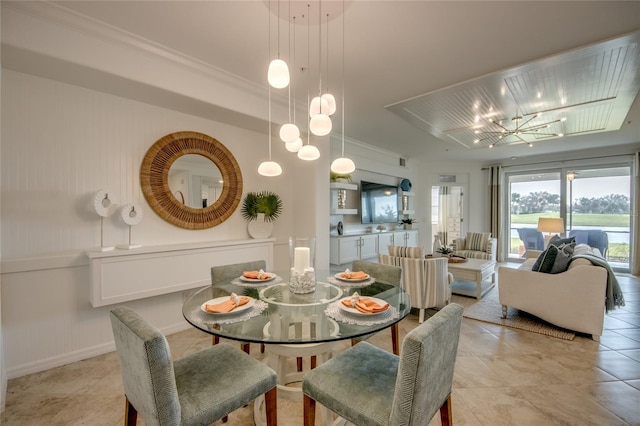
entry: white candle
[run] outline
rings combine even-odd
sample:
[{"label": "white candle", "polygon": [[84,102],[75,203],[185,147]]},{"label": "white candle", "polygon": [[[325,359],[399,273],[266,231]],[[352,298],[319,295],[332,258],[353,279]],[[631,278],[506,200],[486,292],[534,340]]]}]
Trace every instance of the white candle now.
[{"label": "white candle", "polygon": [[294,269],[299,273],[303,273],[305,269],[310,266],[310,248],[306,247],[296,247],[294,251]]}]

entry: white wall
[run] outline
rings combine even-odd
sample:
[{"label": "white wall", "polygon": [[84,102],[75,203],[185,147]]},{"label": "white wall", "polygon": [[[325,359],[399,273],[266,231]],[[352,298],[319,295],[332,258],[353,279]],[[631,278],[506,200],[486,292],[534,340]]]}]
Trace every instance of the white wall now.
[{"label": "white wall", "polygon": [[[192,231],[176,227],[164,221],[151,210],[140,190],[139,169],[146,150],[163,135],[180,130],[194,130],[213,136],[227,146],[236,158],[243,173],[244,192],[270,190],[282,196],[285,207],[281,217],[275,223],[276,261],[288,266],[286,251],[287,237],[296,233],[316,234],[316,225],[328,230],[328,211],[326,205],[316,206],[309,192],[328,191],[328,148],[324,149],[324,163],[303,164],[281,144],[273,144],[273,157],[283,165],[283,176],[265,179],[257,174],[257,167],[267,154],[267,135],[123,98],[5,69],[2,76],[2,143],[0,147],[1,171],[2,323],[5,353],[3,358],[10,378],[112,350],[112,338],[107,308],[92,308],[89,302],[89,274],[85,250],[100,246],[100,220],[89,208],[94,191],[109,187],[119,203],[139,203],[144,209],[144,220],[133,229],[136,241],[146,246],[178,243],[248,239],[247,227],[238,210],[225,222],[208,230]],[[187,327],[180,313],[184,295],[177,293],[131,302],[131,306],[166,333]],[[127,241],[127,227],[114,216],[105,222],[106,244],[121,244]]]}]

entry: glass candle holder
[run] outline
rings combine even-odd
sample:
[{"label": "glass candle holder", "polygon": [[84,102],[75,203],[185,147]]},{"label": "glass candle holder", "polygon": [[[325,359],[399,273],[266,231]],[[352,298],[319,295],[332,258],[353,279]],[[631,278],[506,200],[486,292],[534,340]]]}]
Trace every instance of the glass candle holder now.
[{"label": "glass candle holder", "polygon": [[289,287],[291,292],[301,294],[315,292],[316,280],[315,271],[316,237],[289,237],[290,270]]}]

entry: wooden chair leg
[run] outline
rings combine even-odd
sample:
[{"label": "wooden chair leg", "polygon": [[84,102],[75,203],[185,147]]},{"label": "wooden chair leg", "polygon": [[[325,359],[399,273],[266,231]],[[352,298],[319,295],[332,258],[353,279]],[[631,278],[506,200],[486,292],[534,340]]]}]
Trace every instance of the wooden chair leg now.
[{"label": "wooden chair leg", "polygon": [[265,393],[265,405],[267,426],[277,426],[277,386]]},{"label": "wooden chair leg", "polygon": [[265,344],[263,343],[261,343],[260,348],[260,352],[263,353],[265,352]]},{"label": "wooden chair leg", "polygon": [[355,339],[351,339],[351,346],[353,346],[357,344],[358,343]]},{"label": "wooden chair leg", "polygon": [[297,357],[296,360],[297,366],[297,370],[298,372],[302,372],[303,370],[303,361],[302,357]]},{"label": "wooden chair leg", "polygon": [[440,412],[441,422],[442,426],[452,426],[453,422],[452,421],[452,405],[451,396],[450,394],[446,400],[440,408]]},{"label": "wooden chair leg", "polygon": [[246,353],[250,355],[250,343],[242,343],[241,346],[242,350]]},{"label": "wooden chair leg", "polygon": [[399,328],[397,323],[391,326],[391,331],[392,345],[393,353],[398,356],[400,355],[399,350]]},{"label": "wooden chair leg", "polygon": [[212,345],[215,345],[219,343],[219,338],[220,340],[219,336],[214,335],[213,337],[212,335]]},{"label": "wooden chair leg", "polygon": [[303,397],[303,416],[304,426],[315,426],[315,409],[316,401],[310,397],[305,394]]},{"label": "wooden chair leg", "polygon": [[316,368],[317,364],[317,356],[313,355],[315,356],[311,356],[310,363],[310,368],[312,369]]},{"label": "wooden chair leg", "polygon": [[222,419],[222,421],[223,423],[227,423],[228,421],[228,416],[224,416]]},{"label": "wooden chair leg", "polygon": [[136,426],[137,422],[137,411],[134,406],[130,403],[127,397],[125,395],[125,408],[124,425],[127,426]]}]

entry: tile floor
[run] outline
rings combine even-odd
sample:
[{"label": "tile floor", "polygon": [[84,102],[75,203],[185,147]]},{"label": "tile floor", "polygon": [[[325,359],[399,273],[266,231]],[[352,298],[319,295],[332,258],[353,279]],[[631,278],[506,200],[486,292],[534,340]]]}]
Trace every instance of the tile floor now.
[{"label": "tile floor", "polygon": [[[640,281],[629,275],[618,275],[625,295],[626,306],[611,313],[606,317],[604,334],[599,344],[580,334],[572,342],[468,319],[463,321],[453,389],[453,412],[455,425],[536,425],[640,425]],[[0,424],[8,426],[53,425],[71,425],[113,426],[123,424],[124,401],[118,364],[114,352],[9,381],[6,408],[0,417]],[[179,357],[210,345],[210,337],[193,329],[167,336],[174,356]],[[279,405],[279,425],[302,425],[301,403],[283,400]],[[231,414],[227,425],[253,425],[252,404]],[[370,341],[391,351],[389,331],[373,336]],[[417,314],[412,314],[400,323],[401,335],[418,325]],[[476,303],[474,299],[454,295],[454,302],[467,306]],[[259,360],[262,356],[256,346],[251,351]],[[428,425],[441,425],[437,415]]]}]

